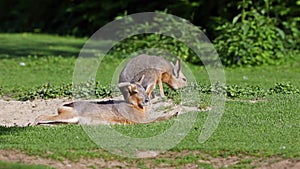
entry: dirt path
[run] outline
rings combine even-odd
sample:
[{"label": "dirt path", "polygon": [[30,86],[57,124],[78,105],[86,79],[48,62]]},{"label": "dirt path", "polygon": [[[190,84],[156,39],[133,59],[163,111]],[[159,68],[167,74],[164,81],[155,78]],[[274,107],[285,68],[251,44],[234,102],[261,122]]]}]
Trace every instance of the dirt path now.
[{"label": "dirt path", "polygon": [[[53,167],[57,169],[76,169],[101,168],[130,168],[132,169],[139,168],[138,162],[142,162],[146,167],[151,168],[163,168],[167,169],[184,168],[197,168],[199,167],[197,163],[204,163],[212,165],[215,168],[225,168],[234,166],[243,160],[247,159],[252,161],[251,164],[254,168],[259,169],[300,169],[300,160],[283,159],[277,158],[259,159],[255,157],[243,157],[231,156],[224,158],[213,158],[208,156],[204,158],[206,160],[200,159],[191,163],[183,164],[179,166],[173,166],[169,164],[165,164],[162,162],[155,162],[155,159],[136,159],[133,161],[105,160],[100,158],[95,159],[81,159],[75,162],[68,160],[61,161],[57,161],[53,159],[48,159],[35,156],[30,156],[23,153],[19,151],[13,150],[0,150],[0,161],[19,162],[29,164],[37,164],[49,166]],[[198,154],[202,152],[196,151],[184,151],[182,152],[167,152],[163,154],[156,157],[157,158],[165,158],[184,157],[191,154]]]}]

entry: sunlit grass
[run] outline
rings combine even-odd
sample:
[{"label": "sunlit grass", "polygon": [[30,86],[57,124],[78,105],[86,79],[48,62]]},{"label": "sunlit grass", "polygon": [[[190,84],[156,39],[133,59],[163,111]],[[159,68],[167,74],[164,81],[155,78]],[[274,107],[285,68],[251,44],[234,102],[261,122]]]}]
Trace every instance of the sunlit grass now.
[{"label": "sunlit grass", "polygon": [[[209,112],[199,112],[196,121],[186,137],[170,151],[196,150],[207,153],[213,156],[222,156],[243,154],[266,157],[270,156],[291,157],[300,157],[299,130],[300,113],[299,94],[289,95],[281,95],[276,94],[258,98],[257,102],[253,103],[248,100],[253,98],[243,98],[227,99],[225,106],[225,111],[218,127],[211,137],[203,145],[197,141]],[[0,34],[0,92],[12,93],[29,89],[49,82],[54,85],[59,85],[67,83],[72,83],[74,67],[78,53],[86,38],[63,37],[48,35],[25,34]],[[29,154],[61,160],[66,158],[76,160],[82,157],[112,159],[120,159],[131,163],[142,162],[135,159],[125,159],[109,153],[93,142],[79,126],[73,125],[64,125],[55,127],[27,127],[23,128],[13,127],[0,127],[0,149],[16,149],[21,150]],[[285,64],[278,66],[251,67],[245,68],[225,68],[226,80],[228,84],[232,85],[236,84],[241,86],[258,85],[265,89],[273,87],[276,82],[289,82],[300,89],[300,63],[299,56]],[[170,126],[173,121],[166,121],[152,124],[143,124],[127,126],[115,126],[116,130],[126,135],[134,137],[148,137],[160,133]],[[116,69],[122,60],[118,58],[106,57],[97,73],[97,81],[104,84],[109,84]],[[205,84],[210,84],[209,78],[204,68],[196,65],[187,64],[198,82]],[[152,159],[152,163],[163,161],[169,164],[182,164],[197,160],[197,157],[190,156],[184,159],[167,158],[163,159]],[[202,93],[200,102],[204,100],[207,107],[210,103],[208,95]]]}]

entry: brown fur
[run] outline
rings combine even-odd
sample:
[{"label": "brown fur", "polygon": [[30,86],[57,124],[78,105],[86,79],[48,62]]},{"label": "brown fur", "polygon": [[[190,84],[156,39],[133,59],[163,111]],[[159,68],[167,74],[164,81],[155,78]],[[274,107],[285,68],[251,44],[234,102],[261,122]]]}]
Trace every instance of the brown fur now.
[{"label": "brown fur", "polygon": [[[187,86],[187,80],[181,71],[181,65],[179,60],[177,60],[176,64],[171,63],[161,57],[144,55],[139,55],[128,62],[122,71],[119,78],[119,82],[128,81],[135,82],[139,80],[143,75],[145,76],[142,85],[145,89],[148,96],[149,97],[154,89],[156,84],[160,85],[159,86],[160,92],[160,97],[164,97],[163,87],[162,83],[167,84],[171,89],[176,90],[183,87]],[[128,92],[125,88],[120,88],[125,100],[127,100],[128,96]]]},{"label": "brown fur", "polygon": [[147,111],[147,104],[145,95],[144,90],[138,90],[136,84],[128,83],[121,86],[128,85],[130,95],[129,100],[130,103],[122,101],[111,101],[113,100],[97,102],[85,101],[72,102],[63,106],[58,108],[58,115],[50,116],[46,116],[44,115],[37,117],[34,124],[36,125],[45,124],[60,124],[64,123],[83,124],[93,125],[104,124],[128,124],[143,123],[147,123],[155,121],[164,120],[175,116],[177,115],[164,115],[163,117],[159,117],[155,119],[149,119]]},{"label": "brown fur", "polygon": [[71,104],[67,104],[62,106],[63,107],[58,108],[58,115],[50,116],[39,116],[36,120],[35,124],[58,124],[62,123],[85,124],[90,124],[94,125],[101,124],[127,124],[142,123],[147,116],[146,111],[146,107],[141,108],[138,106],[128,104],[124,102],[115,103],[111,102],[110,103],[104,102],[72,102]]},{"label": "brown fur", "polygon": [[163,97],[164,97],[164,95],[162,83],[162,75],[163,75],[162,71],[156,69],[150,68],[142,71],[138,74],[135,77],[132,81],[139,81],[144,75],[144,79],[142,83],[142,86],[145,88],[147,96],[150,98],[151,95],[153,90],[154,90],[157,83],[159,86],[160,92],[160,96]]},{"label": "brown fur", "polygon": [[58,115],[51,116],[47,116],[43,115],[38,117],[35,121],[34,125],[51,124],[66,124],[70,123],[75,124],[91,125],[110,124],[127,124],[148,123],[156,121],[166,120],[178,115],[178,113],[172,114],[165,114],[161,116],[154,119],[149,117],[146,107],[140,108],[139,106],[131,105],[125,102],[119,102],[113,103],[112,101],[108,102],[72,102],[72,104],[68,104],[64,105],[58,109]]}]

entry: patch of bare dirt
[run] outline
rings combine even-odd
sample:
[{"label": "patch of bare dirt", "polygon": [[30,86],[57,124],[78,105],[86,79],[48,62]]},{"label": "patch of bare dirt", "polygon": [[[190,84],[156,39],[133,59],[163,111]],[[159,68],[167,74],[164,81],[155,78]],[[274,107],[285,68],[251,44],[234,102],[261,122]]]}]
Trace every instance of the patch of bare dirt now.
[{"label": "patch of bare dirt", "polygon": [[58,161],[53,159],[43,158],[36,156],[32,156],[26,155],[26,154],[19,151],[13,150],[0,150],[0,161],[4,161],[16,163],[19,162],[27,164],[44,165],[52,167],[59,169],[78,169],[91,168],[91,166],[93,166],[97,168],[106,168],[104,167],[111,168],[126,167],[126,162],[122,162],[115,160],[110,161],[106,161],[103,159],[82,159],[77,162],[69,161],[71,160]]},{"label": "patch of bare dirt", "polygon": [[226,101],[237,102],[252,103],[253,103],[267,102],[268,100],[265,99],[255,98],[253,99],[226,99]]},{"label": "patch of bare dirt", "polygon": [[268,159],[261,165],[256,169],[300,169],[300,159],[279,159],[275,158],[273,159]]},{"label": "patch of bare dirt", "polygon": [[61,161],[57,161],[53,159],[43,158],[35,156],[30,156],[25,154],[20,151],[12,150],[0,150],[0,161],[19,162],[29,164],[39,164],[53,167],[59,169],[66,169],[70,168],[74,169],[97,168],[130,168],[134,169],[139,167],[138,163],[142,162],[144,166],[151,168],[166,168],[170,169],[174,168],[199,168],[199,163],[204,163],[211,164],[215,168],[224,168],[233,166],[237,164],[243,160],[253,160],[251,164],[254,168],[261,169],[296,169],[300,168],[300,160],[292,159],[282,159],[277,157],[265,159],[258,159],[257,157],[243,156],[239,157],[235,156],[231,156],[223,158],[219,157],[211,157],[202,153],[201,157],[193,163],[182,164],[181,166],[175,166],[171,164],[166,164],[162,162],[153,161],[158,158],[171,158],[174,160],[175,157],[179,157],[183,158],[188,155],[199,155],[199,151],[167,152],[154,158],[150,158],[136,159],[127,161],[113,160],[107,160],[99,158],[90,159],[82,158],[76,162],[68,160]]},{"label": "patch of bare dirt", "polygon": [[57,114],[57,108],[63,104],[65,102],[70,101],[72,100],[68,99],[65,98],[63,99],[39,100],[27,101],[24,102],[20,101],[10,101],[0,100],[0,126],[27,126],[33,123],[36,117],[40,115],[53,115]]}]

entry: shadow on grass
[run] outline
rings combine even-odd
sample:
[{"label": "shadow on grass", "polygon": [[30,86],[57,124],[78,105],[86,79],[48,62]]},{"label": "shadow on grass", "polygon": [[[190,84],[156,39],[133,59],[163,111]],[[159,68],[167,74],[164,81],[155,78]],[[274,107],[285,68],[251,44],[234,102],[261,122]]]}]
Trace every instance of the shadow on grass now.
[{"label": "shadow on grass", "polygon": [[12,127],[0,126],[0,137],[6,135],[10,135],[18,133],[25,131],[25,127]]},{"label": "shadow on grass", "polygon": [[12,59],[31,55],[32,56],[39,56],[37,57],[46,56],[55,56],[72,57],[77,56],[80,50],[85,42],[85,39],[76,38],[72,37],[61,37],[53,35],[34,34],[26,33],[21,34],[0,34],[0,44],[1,42],[0,51],[0,59]]},{"label": "shadow on grass", "polygon": [[[24,135],[25,132],[26,134],[26,127],[10,127],[0,126],[0,149],[5,148],[11,148],[17,145],[26,145],[22,143],[23,140],[19,138],[21,136],[19,135]],[[18,138],[20,139],[17,139]]]},{"label": "shadow on grass", "polygon": [[72,51],[67,51],[63,49],[55,49],[55,47],[52,48],[54,49],[50,49],[49,46],[45,45],[37,45],[34,48],[18,46],[13,48],[6,48],[2,46],[0,48],[0,59],[12,59],[18,57],[16,58],[27,56],[40,56],[38,57],[45,56],[55,56],[72,57],[77,56],[79,52],[80,48],[80,46],[79,45],[74,47],[70,46],[70,45],[66,47],[71,48],[72,48]]}]

